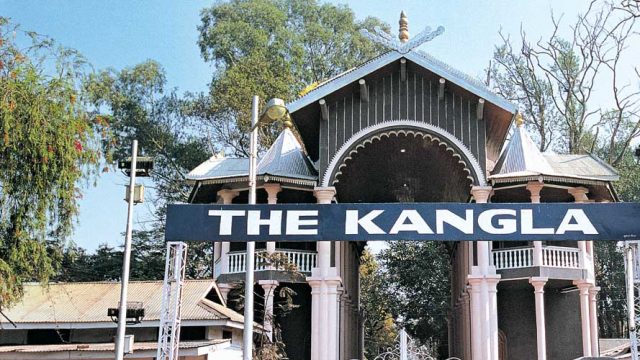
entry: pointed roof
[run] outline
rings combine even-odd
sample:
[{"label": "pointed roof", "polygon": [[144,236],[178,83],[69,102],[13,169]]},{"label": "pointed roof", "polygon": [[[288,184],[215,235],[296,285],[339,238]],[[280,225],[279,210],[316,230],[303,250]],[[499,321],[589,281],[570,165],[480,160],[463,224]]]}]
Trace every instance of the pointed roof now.
[{"label": "pointed roof", "polygon": [[617,171],[592,154],[576,155],[569,155],[550,153],[542,154],[524,128],[522,118],[519,113],[516,117],[516,127],[508,144],[502,153],[489,178],[494,183],[505,182],[528,181],[543,179],[553,181],[568,182],[588,184],[617,181],[619,177]]},{"label": "pointed roof", "polygon": [[[275,181],[291,182],[298,184],[314,186],[318,178],[318,172],[308,157],[301,144],[291,129],[285,128],[258,163],[257,176],[268,182],[269,178]],[[190,172],[187,176],[187,180],[192,183],[199,181],[205,181],[209,183],[240,182],[248,180],[249,172],[249,158],[228,158],[217,156],[213,156]]]},{"label": "pointed roof", "polygon": [[285,128],[258,164],[258,174],[300,178],[310,180],[317,180],[317,171],[307,156],[298,140],[294,134],[289,128]]},{"label": "pointed roof", "polygon": [[520,121],[521,115],[518,113],[518,122],[514,132],[506,148],[501,155],[492,173],[492,176],[502,175],[521,176],[545,174],[550,174],[554,172],[552,168],[527,133],[523,125]]},{"label": "pointed roof", "polygon": [[433,73],[488,101],[505,110],[512,113],[516,111],[516,106],[500,96],[494,93],[485,85],[480,81],[450,66],[444,62],[422,51],[415,50],[411,50],[406,53],[402,53],[395,50],[391,50],[376,57],[355,68],[346,71],[338,75],[321,83],[315,88],[297,99],[287,104],[287,107],[292,113],[310,104],[315,102],[336,91],[389,64],[402,58],[405,58],[419,65]]}]

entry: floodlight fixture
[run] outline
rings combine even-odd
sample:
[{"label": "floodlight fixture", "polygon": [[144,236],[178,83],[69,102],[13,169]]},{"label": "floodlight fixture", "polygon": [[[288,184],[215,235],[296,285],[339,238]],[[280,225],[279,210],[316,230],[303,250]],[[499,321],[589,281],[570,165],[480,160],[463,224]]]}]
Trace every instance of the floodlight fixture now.
[{"label": "floodlight fixture", "polygon": [[[135,173],[136,177],[149,177],[151,172],[154,167],[154,162],[152,157],[137,157]],[[129,177],[131,176],[131,157],[125,159],[118,162],[118,168],[121,170]]]}]

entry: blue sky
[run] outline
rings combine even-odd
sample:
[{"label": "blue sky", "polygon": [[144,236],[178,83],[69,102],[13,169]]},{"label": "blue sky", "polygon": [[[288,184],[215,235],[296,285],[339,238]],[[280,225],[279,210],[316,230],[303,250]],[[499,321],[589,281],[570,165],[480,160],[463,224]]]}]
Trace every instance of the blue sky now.
[{"label": "blue sky", "polygon": [[[117,69],[134,65],[148,59],[157,60],[166,68],[169,85],[183,91],[205,91],[213,70],[201,59],[197,43],[200,9],[211,5],[212,1],[180,0],[167,1],[81,0],[0,0],[0,15],[9,17],[25,29],[48,35],[63,45],[77,49],[98,69],[109,67]],[[498,30],[517,37],[521,25],[533,39],[550,32],[550,13],[563,14],[567,23],[573,20],[578,12],[584,9],[588,2],[580,0],[562,1],[540,0],[533,1],[479,0],[459,1],[423,0],[407,1],[360,0],[333,2],[346,4],[354,10],[357,17],[376,16],[389,23],[395,33],[400,11],[404,10],[408,16],[410,33],[415,34],[428,25],[434,27],[442,24],[446,29],[445,34],[420,48],[470,75],[481,76],[491,57],[494,45],[499,43]],[[101,242],[115,246],[122,244],[126,221],[126,204],[123,200],[125,185],[129,179],[118,173],[108,173],[99,179],[96,186],[87,186],[81,204],[79,222],[72,238],[79,245],[93,251]],[[147,203],[136,207],[135,227],[144,227],[151,209]]]}]

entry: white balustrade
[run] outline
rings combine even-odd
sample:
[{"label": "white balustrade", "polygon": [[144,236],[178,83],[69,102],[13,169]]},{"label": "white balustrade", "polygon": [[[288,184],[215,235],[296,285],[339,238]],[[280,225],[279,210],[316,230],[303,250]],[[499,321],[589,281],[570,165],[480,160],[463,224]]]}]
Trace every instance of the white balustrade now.
[{"label": "white balustrade", "polygon": [[543,247],[542,258],[543,266],[562,268],[578,269],[582,268],[580,258],[580,250],[576,248],[558,247],[549,246],[547,247]]},{"label": "white balustrade", "polygon": [[512,269],[529,267],[533,266],[533,247],[527,247],[525,248],[513,248],[493,250],[493,262],[497,270],[506,269]]},{"label": "white balustrade", "polygon": [[[494,264],[497,270],[525,268],[528,267],[533,267],[533,257],[534,247],[514,247],[516,248],[497,249],[492,251]],[[564,247],[546,246],[542,248],[542,266],[558,268],[579,269],[583,269],[583,264],[581,264],[580,250],[576,248]]]},{"label": "white balustrade", "polygon": [[[317,256],[316,252],[310,251],[292,250],[280,249],[275,252],[284,255],[288,260],[288,261],[296,266],[299,272],[306,273],[310,273],[312,268],[316,267],[316,260]],[[227,254],[228,258],[228,271],[225,273],[243,273],[246,268],[246,251],[240,251],[238,252],[231,252]],[[261,271],[270,270],[269,264],[265,261],[263,255],[267,253],[264,251],[257,251],[255,258],[255,271]]]}]

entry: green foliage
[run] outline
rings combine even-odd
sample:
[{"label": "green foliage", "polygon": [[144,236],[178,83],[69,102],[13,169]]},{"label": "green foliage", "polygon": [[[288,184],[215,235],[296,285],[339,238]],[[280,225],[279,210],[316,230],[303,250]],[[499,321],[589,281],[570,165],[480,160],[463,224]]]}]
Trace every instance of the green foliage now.
[{"label": "green foliage", "polygon": [[391,313],[391,303],[395,299],[386,292],[387,285],[385,274],[380,268],[374,256],[369,250],[365,249],[361,257],[360,270],[360,299],[365,318],[364,322],[365,334],[365,355],[367,359],[373,359],[377,355],[386,349],[395,346],[397,331],[393,317]]},{"label": "green foliage", "polygon": [[[379,54],[381,49],[361,36],[358,29],[379,26],[387,30],[387,25],[375,18],[368,18],[363,21],[357,21],[352,11],[346,5],[321,4],[313,0],[268,1],[264,0],[233,0],[228,2],[219,2],[201,12],[201,24],[198,28],[200,34],[198,42],[203,58],[214,65],[215,70],[210,87],[210,97],[199,97],[200,105],[196,107],[204,117],[216,143],[224,149],[232,151],[234,155],[247,156],[248,138],[243,135],[248,133],[253,95],[257,95],[264,101],[275,96],[291,101],[307,85],[330,78]],[[268,146],[274,139],[277,129],[269,127],[261,138],[263,146]]]},{"label": "green foliage", "polygon": [[388,305],[399,326],[404,328],[411,334],[425,344],[436,344],[441,355],[447,355],[447,317],[450,300],[450,272],[449,255],[442,243],[432,242],[399,242],[389,242],[389,248],[382,251],[379,255],[380,264],[383,271],[386,295],[390,298]]},{"label": "green foliage", "polygon": [[[256,316],[255,321],[259,323],[271,322],[272,326],[272,340],[269,340],[267,332],[264,328],[260,328],[260,335],[257,339],[252,358],[256,360],[272,360],[287,359],[286,346],[282,337],[282,332],[279,320],[287,316],[295,309],[299,307],[295,302],[296,292],[282,281],[279,287],[272,289],[270,293],[264,293],[259,285],[254,286],[254,312]],[[304,278],[304,274],[300,272],[296,265],[284,254],[276,253],[271,254],[261,253],[258,259],[260,266],[268,266],[278,270],[282,274],[298,281]],[[233,283],[233,287],[228,296],[227,305],[240,313],[244,313],[245,295],[245,281]],[[273,296],[273,314],[266,313],[264,305],[267,296]]]},{"label": "green foliage", "polygon": [[[84,73],[85,65],[84,59],[74,51],[58,47],[49,39],[32,32],[24,32],[0,16],[0,309],[18,300],[21,295],[21,284],[25,281],[37,280],[45,281],[53,274],[61,259],[57,247],[47,245],[63,243],[70,234],[78,211],[78,200],[81,196],[79,184],[97,171],[101,157],[102,141],[107,139],[107,128],[89,114],[84,92],[79,85]],[[30,46],[22,48],[18,44],[30,41]]]},{"label": "green foliage", "polygon": [[625,269],[623,249],[617,242],[607,241],[599,241],[594,243],[595,254],[596,258],[595,267],[595,273],[598,285],[601,289],[598,296],[598,319],[599,333],[602,338],[615,338],[624,337],[626,332],[627,317],[626,312],[626,300]]},{"label": "green foliage", "polygon": [[[161,65],[154,61],[149,61],[118,71],[112,69],[104,70],[92,75],[84,85],[95,107],[104,111],[98,116],[110,124],[117,140],[114,145],[114,155],[118,160],[130,157],[130,147],[133,139],[139,140],[139,153],[154,158],[154,169],[151,175],[153,182],[153,191],[149,197],[155,209],[154,219],[145,230],[134,232],[134,244],[143,245],[147,248],[134,249],[132,253],[134,257],[145,257],[138,265],[157,270],[152,272],[132,265],[132,278],[147,279],[161,279],[164,271],[164,225],[166,203],[187,202],[191,186],[185,182],[185,174],[207,159],[211,153],[205,136],[198,131],[196,120],[188,114],[192,105],[187,99],[180,97],[175,89],[167,90],[165,72]],[[194,244],[189,247],[190,259],[186,274],[190,279],[211,275],[212,258],[212,245],[204,243]]]}]

